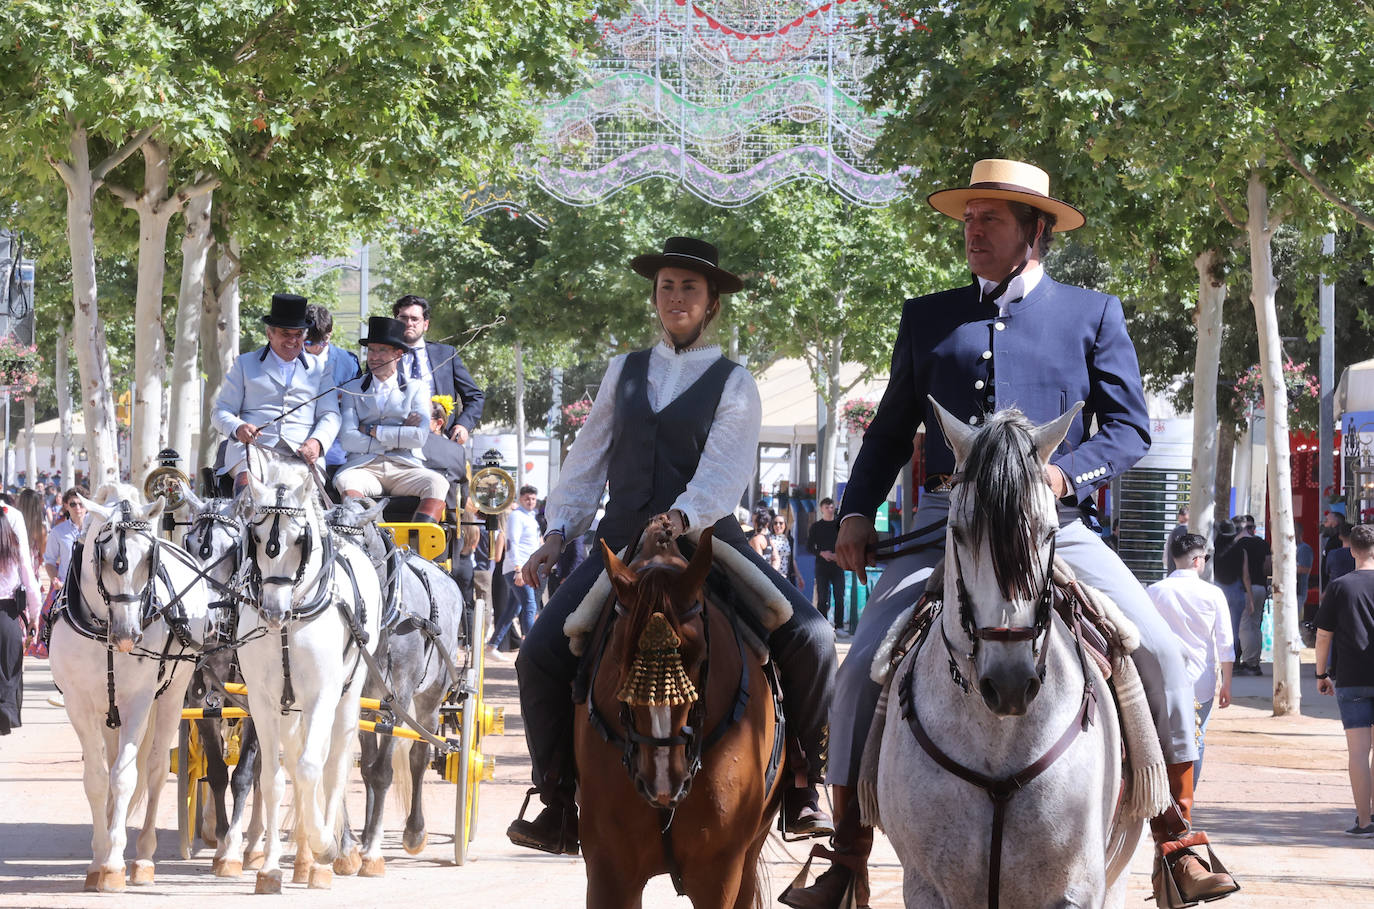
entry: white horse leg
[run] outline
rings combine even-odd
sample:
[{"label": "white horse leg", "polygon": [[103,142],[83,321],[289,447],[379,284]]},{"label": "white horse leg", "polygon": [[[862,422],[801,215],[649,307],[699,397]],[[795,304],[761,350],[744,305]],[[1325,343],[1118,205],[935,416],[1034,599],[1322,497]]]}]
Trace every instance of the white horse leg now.
[{"label": "white horse leg", "polygon": [[144,784],[147,802],[143,826],[136,843],[133,884],[153,883],[157,812],[160,795],[169,771],[171,743],[180,723],[180,711],[185,695],[185,685],[174,685],[155,701],[154,714],[150,721],[150,727],[146,734],[153,738],[145,767],[139,768]]},{"label": "white horse leg", "polygon": [[322,782],[323,831],[329,839],[329,847],[336,858],[344,860],[339,872],[351,874],[358,872],[362,858],[355,843],[349,856],[338,855],[339,838],[337,833],[343,812],[342,806],[352,760],[353,745],[358,739],[358,694],[362,687],[361,681],[356,678],[345,689],[334,710]]},{"label": "white horse leg", "polygon": [[[279,759],[280,741],[279,718],[275,712],[265,713],[269,708],[267,704],[260,705],[257,698],[252,698],[252,706],[260,744],[262,762],[258,778],[258,786],[261,794],[260,803],[266,832],[263,864],[257,875],[255,893],[281,893],[282,873],[279,866],[282,853],[281,839],[277,834],[278,812],[283,793],[284,779],[280,771]],[[250,682],[250,695],[254,690]]]},{"label": "white horse leg", "polygon": [[[296,788],[296,806],[298,823],[302,828],[310,851],[317,862],[332,862],[334,855],[333,830],[325,830],[325,804],[324,777],[330,751],[330,737],[333,726],[333,712],[338,702],[320,698],[305,708],[300,722],[301,744],[294,765],[293,781]],[[355,700],[352,707],[356,713],[357,708]]]},{"label": "white horse leg", "polygon": [[[83,785],[90,808],[92,821],[92,860],[88,867],[85,889],[95,891],[101,867],[97,857],[108,854],[110,829],[107,821],[107,804],[110,780],[106,754],[105,731],[101,717],[91,715],[81,717],[71,716],[71,721],[81,743],[83,756]],[[68,695],[68,715],[73,713],[73,699]]]},{"label": "white horse leg", "polygon": [[110,788],[107,804],[107,819],[110,829],[108,848],[104,856],[97,856],[103,873],[99,890],[122,890],[125,885],[124,851],[127,843],[127,825],[129,808],[137,787],[139,770],[138,761],[141,740],[147,729],[152,708],[152,690],[128,703],[121,712],[123,723],[119,729],[118,742],[110,772]]}]

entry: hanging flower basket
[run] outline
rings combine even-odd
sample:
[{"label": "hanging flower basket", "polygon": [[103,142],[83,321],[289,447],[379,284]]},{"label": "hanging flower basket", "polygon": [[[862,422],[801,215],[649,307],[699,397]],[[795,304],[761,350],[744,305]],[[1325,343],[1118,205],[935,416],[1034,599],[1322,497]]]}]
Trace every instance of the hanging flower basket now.
[{"label": "hanging flower basket", "polygon": [[[1295,363],[1291,358],[1285,357],[1283,372],[1291,429],[1314,428],[1317,417],[1317,408],[1320,398],[1320,387],[1318,379],[1309,373],[1307,362]],[[1251,406],[1258,412],[1264,412],[1263,380],[1260,366],[1256,364],[1248,368],[1235,383],[1234,392],[1242,409],[1247,405]]]},{"label": "hanging flower basket", "polygon": [[34,392],[39,382],[39,377],[44,365],[36,347],[31,345],[24,345],[12,337],[0,338],[0,386],[8,387],[11,394],[24,397]]},{"label": "hanging flower basket", "polygon": [[565,405],[561,408],[561,417],[558,429],[559,435],[566,439],[572,439],[589,418],[593,403],[590,399],[585,398]]},{"label": "hanging flower basket", "polygon": [[868,428],[876,412],[877,402],[861,398],[855,398],[842,403],[840,410],[840,417],[848,431],[852,435],[862,435]]}]

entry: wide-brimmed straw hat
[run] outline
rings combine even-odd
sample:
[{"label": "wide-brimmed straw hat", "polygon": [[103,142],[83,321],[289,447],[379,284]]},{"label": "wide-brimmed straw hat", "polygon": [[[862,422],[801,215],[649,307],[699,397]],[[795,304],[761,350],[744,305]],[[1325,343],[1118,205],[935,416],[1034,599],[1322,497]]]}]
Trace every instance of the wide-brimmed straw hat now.
[{"label": "wide-brimmed straw hat", "polygon": [[958,220],[963,220],[966,203],[974,199],[997,199],[1020,202],[1056,216],[1055,232],[1061,232],[1076,229],[1085,223],[1085,216],[1073,206],[1049,195],[1049,176],[1044,170],[1032,164],[1006,159],[983,159],[974,164],[968,187],[936,191],[927,197],[929,204],[938,211]]},{"label": "wide-brimmed straw hat", "polygon": [[642,254],[631,261],[631,268],[640,275],[653,280],[660,269],[666,267],[676,267],[703,274],[714,282],[719,293],[734,293],[742,289],[743,281],[736,275],[719,267],[718,253],[715,246],[703,240],[687,237],[671,237],[664,241],[662,254]]}]

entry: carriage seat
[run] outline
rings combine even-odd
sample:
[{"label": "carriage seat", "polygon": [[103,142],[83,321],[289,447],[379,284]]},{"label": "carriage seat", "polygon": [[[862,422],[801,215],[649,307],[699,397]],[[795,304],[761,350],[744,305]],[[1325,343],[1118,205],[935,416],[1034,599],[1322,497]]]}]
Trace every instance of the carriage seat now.
[{"label": "carriage seat", "polygon": [[411,521],[421,501],[419,497],[411,496],[390,496],[383,510],[382,521],[392,523],[402,523]]}]

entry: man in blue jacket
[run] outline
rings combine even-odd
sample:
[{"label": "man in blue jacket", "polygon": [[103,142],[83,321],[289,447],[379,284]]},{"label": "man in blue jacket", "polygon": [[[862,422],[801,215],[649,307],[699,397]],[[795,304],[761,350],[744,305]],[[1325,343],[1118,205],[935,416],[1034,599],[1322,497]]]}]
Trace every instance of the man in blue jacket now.
[{"label": "man in blue jacket", "polygon": [[1168,864],[1187,902],[1216,898],[1238,889],[1229,875],[1214,872],[1188,847],[1207,841],[1187,824],[1192,802],[1192,766],[1196,756],[1194,698],[1177,642],[1137,580],[1083,520],[1092,508],[1091,496],[1145,455],[1151,440],[1137,359],[1119,300],[1107,294],[1054,282],[1040,265],[1055,230],[1073,230],[1085,222],[1079,210],[1049,195],[1049,177],[1040,167],[993,158],[975,163],[969,187],[939,191],[928,197],[933,208],[963,222],[966,256],[975,280],[964,286],[908,300],[904,306],[888,387],[865,437],[843,498],[836,552],[840,566],[857,572],[872,564],[873,518],[900,471],[913,455],[913,436],[924,423],[927,479],[914,525],[930,532],[888,565],[863,614],[849,654],[839,670],[831,714],[829,775],[835,808],[834,864],[811,887],[784,893],[783,902],[800,909],[838,907],[851,886],[860,908],[867,902],[866,862],[873,831],[859,825],[856,795],[860,760],[880,689],[868,678],[873,654],[900,612],[917,601],[942,555],[954,459],[926,396],[975,427],[996,410],[1016,406],[1037,424],[1049,423],[1081,400],[1086,404],[1048,465],[1046,479],[1061,502],[1057,552],[1083,580],[1106,593],[1140,626],[1142,646],[1135,656],[1159,734],[1177,807],[1151,823],[1157,842],[1170,844]]}]

